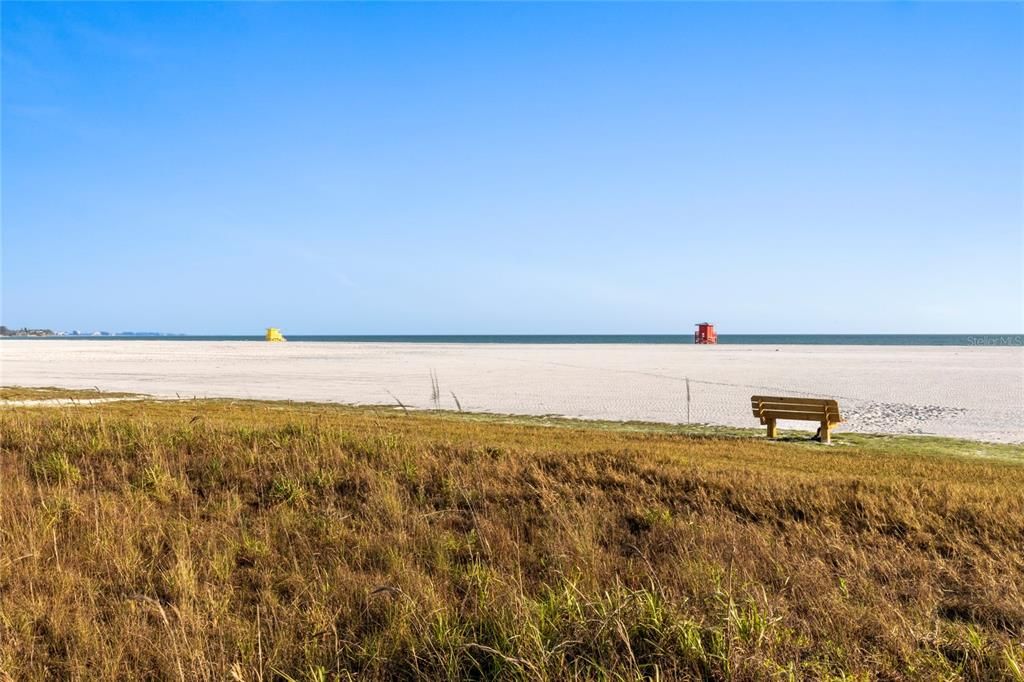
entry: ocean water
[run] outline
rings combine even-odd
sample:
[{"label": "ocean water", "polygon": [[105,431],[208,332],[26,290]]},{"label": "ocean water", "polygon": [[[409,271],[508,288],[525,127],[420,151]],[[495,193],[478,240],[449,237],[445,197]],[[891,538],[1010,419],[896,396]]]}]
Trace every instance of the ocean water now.
[{"label": "ocean water", "polygon": [[[944,346],[1024,346],[1024,334],[778,334],[718,334],[718,344],[788,345]],[[665,335],[602,335],[592,334],[570,335],[296,335],[284,334],[289,342],[330,342],[427,343],[544,344],[693,344],[693,334]],[[263,341],[263,334],[257,335],[189,335],[159,336],[125,335],[93,336],[33,337],[32,338],[62,339],[101,342],[106,340],[165,341]],[[18,340],[31,337],[4,337]]]}]

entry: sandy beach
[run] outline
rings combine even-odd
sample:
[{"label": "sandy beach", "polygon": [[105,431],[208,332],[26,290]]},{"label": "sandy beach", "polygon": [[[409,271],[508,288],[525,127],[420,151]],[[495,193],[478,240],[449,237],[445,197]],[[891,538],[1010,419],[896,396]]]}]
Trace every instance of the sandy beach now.
[{"label": "sandy beach", "polygon": [[[438,379],[440,408],[473,411],[599,419],[757,426],[749,410],[749,396],[759,394],[837,397],[846,421],[837,431],[943,435],[998,442],[1024,442],[1024,347],[797,346],[580,345],[560,344],[269,343],[229,341],[8,340],[0,342],[0,384],[11,386],[52,386],[146,393],[157,396],[222,397],[394,405],[434,408],[431,373]],[[786,422],[782,428],[810,428],[809,424]]]}]

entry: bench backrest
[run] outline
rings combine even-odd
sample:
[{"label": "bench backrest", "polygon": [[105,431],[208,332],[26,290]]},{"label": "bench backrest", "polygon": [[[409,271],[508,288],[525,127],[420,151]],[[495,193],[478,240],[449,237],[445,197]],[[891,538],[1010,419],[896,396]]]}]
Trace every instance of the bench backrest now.
[{"label": "bench backrest", "polygon": [[756,396],[752,396],[751,401],[753,416],[760,418],[762,422],[767,419],[787,420],[800,420],[833,423],[838,423],[842,422],[837,401],[832,399]]}]

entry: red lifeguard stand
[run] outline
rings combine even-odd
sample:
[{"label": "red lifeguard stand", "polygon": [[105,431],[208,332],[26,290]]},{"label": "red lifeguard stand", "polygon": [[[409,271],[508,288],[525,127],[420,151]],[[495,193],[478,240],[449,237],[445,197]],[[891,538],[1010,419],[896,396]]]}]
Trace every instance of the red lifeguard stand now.
[{"label": "red lifeguard stand", "polygon": [[697,323],[697,330],[694,335],[694,344],[717,344],[717,336],[714,325],[708,322],[703,322],[701,323]]}]

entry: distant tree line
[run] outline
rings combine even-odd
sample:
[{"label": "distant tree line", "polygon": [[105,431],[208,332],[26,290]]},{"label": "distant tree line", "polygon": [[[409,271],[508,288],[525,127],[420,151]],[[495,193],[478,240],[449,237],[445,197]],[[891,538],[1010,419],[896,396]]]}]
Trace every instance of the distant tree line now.
[{"label": "distant tree line", "polygon": [[49,329],[30,329],[26,327],[19,329],[11,329],[3,325],[0,325],[0,336],[50,336],[54,335],[54,331]]}]

